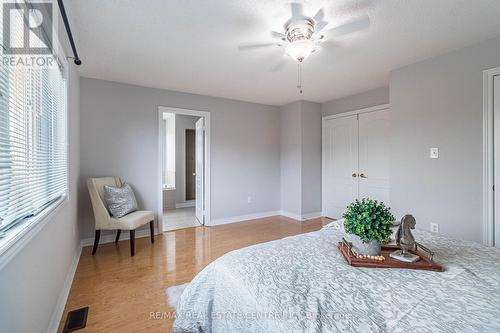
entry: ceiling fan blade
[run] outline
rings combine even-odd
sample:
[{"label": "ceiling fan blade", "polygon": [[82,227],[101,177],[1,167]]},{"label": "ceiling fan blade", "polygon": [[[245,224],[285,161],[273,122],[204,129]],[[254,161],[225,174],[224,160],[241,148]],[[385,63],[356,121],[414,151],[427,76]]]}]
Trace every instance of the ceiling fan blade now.
[{"label": "ceiling fan blade", "polygon": [[324,32],[330,36],[342,36],[369,28],[370,24],[370,20],[368,16],[364,16],[353,20],[345,24],[327,30]]},{"label": "ceiling fan blade", "polygon": [[293,2],[289,5],[291,6],[292,18],[292,19],[297,18],[302,18],[303,16],[303,7],[302,3]]},{"label": "ceiling fan blade", "polygon": [[324,29],[328,24],[328,22],[324,21],[316,21],[317,23],[315,25],[315,33],[317,33]]},{"label": "ceiling fan blade", "polygon": [[282,33],[274,31],[272,31],[271,34],[272,37],[278,39],[286,39],[286,36]]},{"label": "ceiling fan blade", "polygon": [[334,48],[339,46],[340,45],[335,42],[330,40],[325,40],[327,41],[322,41],[319,45],[319,47],[325,49],[329,49]]},{"label": "ceiling fan blade", "polygon": [[324,11],[322,7],[321,10],[320,8],[316,14],[315,14],[313,18],[315,22],[319,22],[323,20],[324,16]]},{"label": "ceiling fan blade", "polygon": [[271,42],[273,43],[243,43],[238,45],[238,49],[239,51],[243,51],[257,49],[270,47],[275,46],[281,46],[281,45],[275,42]]},{"label": "ceiling fan blade", "polygon": [[283,57],[278,60],[273,66],[269,68],[269,72],[276,72],[280,71],[284,68],[287,63],[285,58]]}]

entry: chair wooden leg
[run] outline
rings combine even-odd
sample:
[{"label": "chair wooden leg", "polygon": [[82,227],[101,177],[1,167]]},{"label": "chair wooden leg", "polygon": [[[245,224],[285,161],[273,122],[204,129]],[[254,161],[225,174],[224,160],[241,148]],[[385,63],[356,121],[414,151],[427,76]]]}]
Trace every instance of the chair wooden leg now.
[{"label": "chair wooden leg", "polygon": [[149,222],[150,230],[151,243],[154,243],[154,221],[151,221]]},{"label": "chair wooden leg", "polygon": [[134,256],[135,254],[135,230],[130,230],[130,242],[131,256]]},{"label": "chair wooden leg", "polygon": [[118,242],[120,237],[121,231],[122,230],[118,229],[117,232],[115,240],[115,244],[116,243]]},{"label": "chair wooden leg", "polygon": [[92,253],[93,256],[95,254],[97,249],[100,237],[100,234],[101,230],[95,230],[95,237]]}]

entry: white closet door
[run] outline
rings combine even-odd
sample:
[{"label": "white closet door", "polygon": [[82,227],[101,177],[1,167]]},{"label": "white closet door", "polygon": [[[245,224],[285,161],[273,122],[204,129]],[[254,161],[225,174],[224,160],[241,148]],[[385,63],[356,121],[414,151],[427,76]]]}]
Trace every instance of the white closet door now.
[{"label": "white closet door", "polygon": [[359,114],[359,198],[369,198],[381,201],[390,206],[389,184],[390,168],[390,140],[389,136],[390,128],[390,111],[388,109],[374,112]]},{"label": "white closet door", "polygon": [[347,205],[358,197],[358,178],[356,177],[358,168],[358,124],[356,115],[347,117],[330,119],[325,120],[323,131],[323,152],[324,164],[323,176],[324,174],[323,190],[324,196],[323,200],[324,204],[324,212],[327,217],[336,218],[341,218],[346,209]]},{"label": "white closet door", "polygon": [[494,116],[493,114],[494,124],[494,177],[495,181],[494,196],[494,214],[495,218],[494,227],[494,247],[500,247],[500,186],[499,188],[500,182],[500,125],[500,76],[495,76],[493,80],[493,87],[494,91],[493,100]]}]

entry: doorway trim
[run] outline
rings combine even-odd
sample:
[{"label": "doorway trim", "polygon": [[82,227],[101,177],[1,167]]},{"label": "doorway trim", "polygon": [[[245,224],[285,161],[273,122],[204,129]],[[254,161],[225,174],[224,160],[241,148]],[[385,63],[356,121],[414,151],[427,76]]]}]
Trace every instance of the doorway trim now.
[{"label": "doorway trim", "polygon": [[500,75],[500,67],[483,71],[483,191],[482,195],[483,201],[483,244],[493,246],[495,242],[494,237],[495,229],[494,231],[495,220],[494,209],[495,211],[494,200],[494,139],[494,107],[493,103],[494,93],[494,77]]},{"label": "doorway trim", "polygon": [[324,157],[326,152],[325,126],[327,120],[332,119],[341,118],[350,116],[354,116],[360,114],[385,110],[390,108],[390,104],[383,104],[375,106],[360,109],[329,115],[322,116],[322,159],[321,157],[322,163],[321,181],[322,195],[321,206],[322,216],[326,216],[326,188],[325,184],[326,176],[326,170],[325,161]]},{"label": "doorway trim", "polygon": [[162,170],[163,168],[161,155],[162,156],[165,144],[162,139],[165,129],[162,125],[163,116],[163,112],[185,115],[204,117],[205,119],[205,160],[204,195],[204,226],[211,226],[211,192],[210,183],[211,175],[210,160],[211,152],[210,148],[211,144],[210,140],[211,136],[211,127],[210,112],[164,106],[159,105],[158,108],[158,155],[157,178],[158,208],[158,228],[159,232],[163,232],[163,179]]}]

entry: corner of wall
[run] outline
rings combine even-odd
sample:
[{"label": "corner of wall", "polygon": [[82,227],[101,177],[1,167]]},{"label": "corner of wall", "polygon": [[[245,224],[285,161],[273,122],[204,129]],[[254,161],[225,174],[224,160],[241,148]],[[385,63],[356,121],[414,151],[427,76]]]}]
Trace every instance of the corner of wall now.
[{"label": "corner of wall", "polygon": [[282,215],[301,220],[320,215],[321,205],[321,104],[307,101],[298,101],[284,106],[280,108],[280,167],[281,171],[280,182],[280,208]]}]

